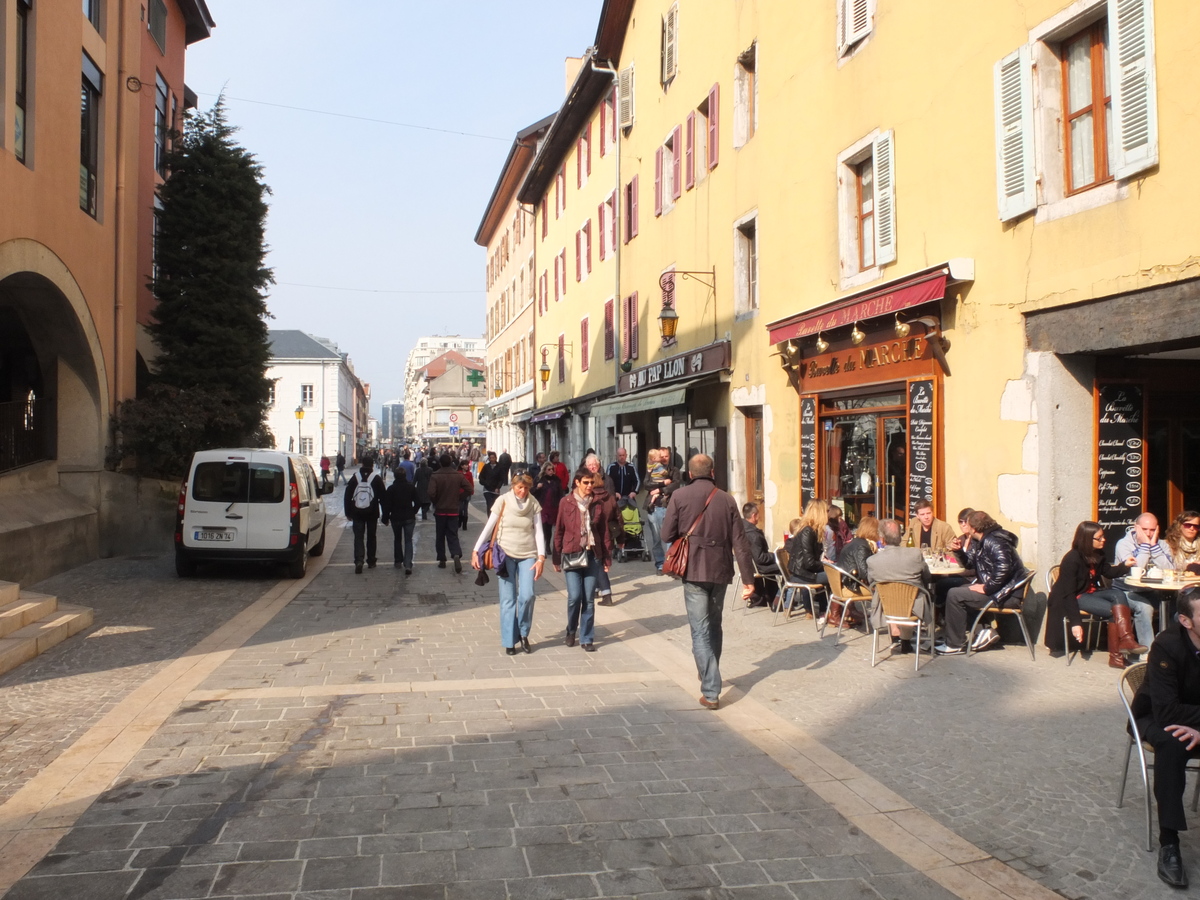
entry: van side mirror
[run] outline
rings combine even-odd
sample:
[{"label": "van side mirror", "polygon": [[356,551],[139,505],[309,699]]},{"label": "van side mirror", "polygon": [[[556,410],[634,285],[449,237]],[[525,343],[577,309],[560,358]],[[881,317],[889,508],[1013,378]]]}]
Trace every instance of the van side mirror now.
[{"label": "van side mirror", "polygon": [[320,486],[320,491],[321,495],[327,495],[333,493],[334,489],[334,483],[326,482]]}]

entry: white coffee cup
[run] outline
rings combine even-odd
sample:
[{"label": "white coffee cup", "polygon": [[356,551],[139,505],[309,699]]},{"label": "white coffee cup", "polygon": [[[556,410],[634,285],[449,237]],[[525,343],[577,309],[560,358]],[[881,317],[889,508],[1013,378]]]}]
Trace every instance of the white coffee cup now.
[{"label": "white coffee cup", "polygon": [[1143,568],[1139,566],[1133,566],[1130,570],[1129,574],[1131,578],[1136,579],[1140,579],[1143,574]]}]

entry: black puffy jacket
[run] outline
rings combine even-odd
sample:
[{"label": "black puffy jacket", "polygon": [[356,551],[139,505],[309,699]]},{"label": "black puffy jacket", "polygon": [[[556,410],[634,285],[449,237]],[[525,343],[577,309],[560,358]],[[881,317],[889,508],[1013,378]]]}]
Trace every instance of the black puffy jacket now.
[{"label": "black puffy jacket", "polygon": [[864,585],[868,584],[867,562],[874,551],[871,543],[864,538],[854,538],[846,544],[838,558],[838,566],[855,577],[857,581]]},{"label": "black puffy jacket", "polygon": [[789,558],[788,567],[790,576],[799,581],[812,582],[816,575],[823,572],[822,556],[823,546],[815,531],[810,526],[805,526],[792,537],[788,545]]},{"label": "black puffy jacket", "polygon": [[997,526],[979,538],[973,561],[978,583],[983,585],[984,593],[1003,602],[1012,592],[1015,586],[1028,573],[1016,551],[1017,539],[1015,535]]}]

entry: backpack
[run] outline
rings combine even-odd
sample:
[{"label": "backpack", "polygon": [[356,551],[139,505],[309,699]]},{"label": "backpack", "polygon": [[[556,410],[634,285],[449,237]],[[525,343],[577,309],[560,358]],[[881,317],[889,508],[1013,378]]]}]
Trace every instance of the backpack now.
[{"label": "backpack", "polygon": [[356,509],[365,511],[370,509],[375,498],[373,489],[370,480],[363,480],[360,474],[360,479],[354,490],[352,497],[354,505]]}]

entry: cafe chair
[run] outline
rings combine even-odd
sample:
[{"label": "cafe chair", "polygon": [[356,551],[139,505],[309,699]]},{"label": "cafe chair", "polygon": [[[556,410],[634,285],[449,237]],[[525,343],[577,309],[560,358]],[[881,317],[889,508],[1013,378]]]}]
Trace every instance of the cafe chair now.
[{"label": "cafe chair", "polygon": [[790,556],[787,550],[782,547],[774,551],[781,578],[782,587],[777,599],[776,611],[773,626],[777,624],[781,612],[785,614],[785,622],[790,618],[798,593],[803,591],[806,595],[819,634],[820,633],[819,608],[816,601],[818,593],[825,593],[825,586],[820,584],[810,584],[795,580],[789,575],[788,564]]},{"label": "cafe chair", "polygon": [[[919,671],[919,665],[922,643],[923,620],[913,612],[916,599],[923,595],[927,603],[932,605],[932,600],[925,588],[913,584],[898,582],[880,582],[874,585],[874,595],[881,605],[883,620],[879,627],[869,625],[872,635],[872,648],[871,667],[877,666],[878,638],[880,632],[888,634],[892,625],[915,628],[915,669]],[[930,640],[930,659],[933,655],[932,640]]]},{"label": "cafe chair", "polygon": [[[752,561],[754,572],[754,577],[756,581],[761,580],[774,582],[776,586],[776,599],[780,598],[783,588],[783,577],[781,573],[765,573],[761,571],[757,562],[752,556]],[[743,616],[749,611],[750,607],[748,602],[743,599]],[[735,603],[732,609],[737,608]],[[777,554],[774,558],[778,560]]]},{"label": "cafe chair", "polygon": [[[1120,673],[1118,692],[1127,716],[1127,744],[1116,808],[1122,808],[1132,751],[1136,747],[1144,792],[1146,823],[1146,850],[1152,852],[1153,827],[1151,786],[1148,773],[1153,769],[1154,747],[1141,739],[1132,709],[1132,700],[1145,679],[1147,664],[1143,662],[1128,666]],[[1187,766],[1188,771],[1197,776],[1193,793],[1192,810],[1196,812],[1200,798],[1200,759],[1189,759]]]},{"label": "cafe chair", "polygon": [[[865,623],[870,605],[873,601],[873,597],[867,588],[847,571],[834,564],[824,563],[824,570],[829,581],[829,596],[830,608],[835,602],[841,606],[841,615],[835,638],[835,647],[839,642],[847,616],[856,604],[860,607],[860,611]],[[821,636],[825,635],[822,627]]]},{"label": "cafe chair", "polygon": [[979,612],[967,636],[967,657],[971,655],[971,649],[979,626],[985,615],[990,613],[994,615],[1014,615],[1019,623],[1025,643],[1031,655],[1031,659],[1035,659],[1034,646],[1023,615],[1023,609],[1030,586],[1036,574],[1036,570],[1029,570],[1026,576],[1015,585],[1013,590],[1001,605],[993,601]]},{"label": "cafe chair", "polygon": [[[1098,639],[1097,627],[1105,621],[1099,617],[1095,616],[1080,608],[1080,615],[1084,631],[1084,639],[1075,653],[1088,652],[1097,645]],[[1062,622],[1064,640],[1063,645],[1067,655],[1067,665],[1070,665],[1074,654],[1070,651],[1069,619],[1064,616]],[[1060,566],[1056,565],[1047,570],[1046,583],[1047,596],[1051,592],[1059,576]],[[1047,622],[1047,627],[1051,627],[1051,623]]]}]

